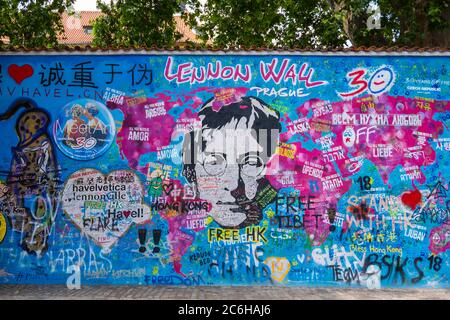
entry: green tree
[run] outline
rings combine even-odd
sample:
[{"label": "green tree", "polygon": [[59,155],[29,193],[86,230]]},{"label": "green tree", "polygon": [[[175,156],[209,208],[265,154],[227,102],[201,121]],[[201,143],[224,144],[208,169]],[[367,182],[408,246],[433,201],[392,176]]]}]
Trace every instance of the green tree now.
[{"label": "green tree", "polygon": [[383,28],[379,30],[373,30],[374,35],[384,39],[387,45],[409,46],[437,46],[446,47],[450,46],[450,0],[408,0],[396,1],[380,0],[378,1],[382,15],[382,24]]},{"label": "green tree", "polygon": [[266,46],[279,39],[282,31],[281,28],[284,23],[284,17],[279,13],[280,5],[280,0],[218,0],[208,1],[203,5],[198,1],[192,0],[187,2],[193,11],[189,18],[189,22],[199,33],[199,37],[205,42],[211,40],[216,45],[221,47],[232,46]]},{"label": "green tree", "polygon": [[[353,46],[449,46],[450,28],[450,0],[404,0],[400,1],[386,0],[226,0],[208,0],[203,4],[197,0],[186,1],[194,10],[189,19],[190,25],[198,30],[200,39],[222,47],[235,46],[310,46],[315,48]],[[372,20],[374,14],[380,20],[380,28],[368,22]],[[375,8],[379,9],[379,14],[375,14]]]},{"label": "green tree", "polygon": [[93,45],[102,47],[105,46],[150,46],[154,45],[159,46],[173,46],[177,40],[181,38],[181,34],[176,29],[176,23],[173,16],[180,11],[181,1],[177,0],[122,0],[112,1],[108,4],[97,0],[97,7],[102,11],[103,15],[96,20],[93,27],[94,38]]},{"label": "green tree", "polygon": [[0,0],[0,44],[4,45],[5,38],[9,39],[9,44],[14,46],[37,47],[43,46],[48,47],[54,46],[58,44],[58,36],[64,31],[61,19],[61,14],[73,4],[75,0]]}]

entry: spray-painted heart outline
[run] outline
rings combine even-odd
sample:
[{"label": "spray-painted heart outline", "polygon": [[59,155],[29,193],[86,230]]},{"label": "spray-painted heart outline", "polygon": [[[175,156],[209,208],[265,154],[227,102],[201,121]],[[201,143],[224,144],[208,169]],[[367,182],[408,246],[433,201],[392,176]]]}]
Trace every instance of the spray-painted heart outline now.
[{"label": "spray-painted heart outline", "polygon": [[[141,179],[131,170],[114,170],[106,174],[95,168],[83,168],[74,172],[66,179],[63,190],[62,197],[62,206],[64,214],[68,217],[69,221],[83,234],[87,236],[97,245],[101,248],[103,253],[109,253],[116,244],[120,238],[126,235],[133,224],[138,225],[142,225],[151,221],[151,210],[149,206],[142,201],[144,193],[144,189]],[[75,178],[81,175],[88,176],[88,173],[95,173],[95,177],[100,177],[107,180],[109,176],[113,176],[117,173],[127,173],[133,175],[135,185],[139,186],[141,197],[140,203],[129,202],[127,208],[124,209],[128,211],[130,203],[136,207],[131,206],[132,210],[138,207],[136,206],[142,207],[144,217],[139,222],[133,221],[128,224],[125,229],[121,230],[118,235],[114,235],[113,241],[105,242],[101,242],[95,237],[95,233],[90,232],[83,229],[83,224],[78,221],[77,216],[83,217],[84,213],[82,213],[83,209],[80,208],[78,215],[68,210],[67,205],[68,207],[67,200],[69,203],[73,200],[68,200],[66,196],[68,194],[73,194],[73,191],[68,192],[67,188],[74,184]]]}]

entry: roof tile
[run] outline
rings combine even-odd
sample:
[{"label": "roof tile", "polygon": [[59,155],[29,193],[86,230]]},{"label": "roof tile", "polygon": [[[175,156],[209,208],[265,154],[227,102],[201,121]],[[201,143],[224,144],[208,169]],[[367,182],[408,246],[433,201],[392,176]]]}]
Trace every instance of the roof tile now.
[{"label": "roof tile", "polygon": [[[84,29],[86,27],[92,26],[95,20],[103,14],[99,11],[81,11],[74,14],[75,15],[70,15],[66,12],[63,13],[61,18],[64,29],[64,33],[57,40],[62,44],[70,44],[74,45],[79,44],[91,44],[93,40],[93,34],[87,34]],[[179,15],[175,15],[174,19],[176,23],[176,30],[183,36],[178,42],[187,42],[185,41],[199,42],[199,41],[196,35],[192,30]]]},{"label": "roof tile", "polygon": [[178,51],[182,52],[187,51],[214,52],[220,51],[225,52],[268,52],[307,52],[330,53],[340,52],[385,53],[414,53],[438,52],[450,54],[450,48],[430,47],[425,47],[421,48],[417,47],[367,47],[335,48],[320,49],[304,48],[274,47],[224,48],[209,45],[201,47],[197,44],[193,45],[166,47],[157,47],[155,44],[149,47],[145,46],[115,47],[110,46],[106,47],[95,47],[88,44],[84,45],[71,45],[63,44],[56,47],[50,48],[43,47],[33,48],[29,48],[22,46],[6,46],[0,47],[0,52],[18,52],[22,51],[29,52],[38,52],[42,51],[49,52],[55,51],[59,52],[70,51],[70,52],[85,51],[93,52],[98,51]]}]

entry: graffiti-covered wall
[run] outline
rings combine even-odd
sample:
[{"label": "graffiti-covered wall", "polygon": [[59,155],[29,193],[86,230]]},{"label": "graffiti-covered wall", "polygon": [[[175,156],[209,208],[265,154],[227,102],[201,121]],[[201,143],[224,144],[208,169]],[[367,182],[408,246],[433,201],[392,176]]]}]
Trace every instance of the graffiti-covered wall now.
[{"label": "graffiti-covered wall", "polygon": [[101,284],[178,285],[261,285],[387,287],[449,287],[450,209],[450,85],[449,54],[380,54],[220,53],[204,52],[58,53],[1,53],[0,61],[0,283],[66,284],[71,276],[78,275],[82,285]]}]

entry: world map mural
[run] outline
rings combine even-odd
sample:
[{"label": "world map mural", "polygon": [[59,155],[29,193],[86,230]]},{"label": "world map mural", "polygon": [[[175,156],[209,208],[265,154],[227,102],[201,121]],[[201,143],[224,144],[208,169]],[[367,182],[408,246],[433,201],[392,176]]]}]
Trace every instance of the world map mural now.
[{"label": "world map mural", "polygon": [[391,287],[449,287],[450,211],[450,53],[343,53],[208,52],[112,52],[106,53],[72,52],[15,54],[3,51],[0,56],[0,160],[0,284],[65,284],[75,273],[82,285],[109,284],[153,285],[222,285],[343,286],[376,289]]}]

